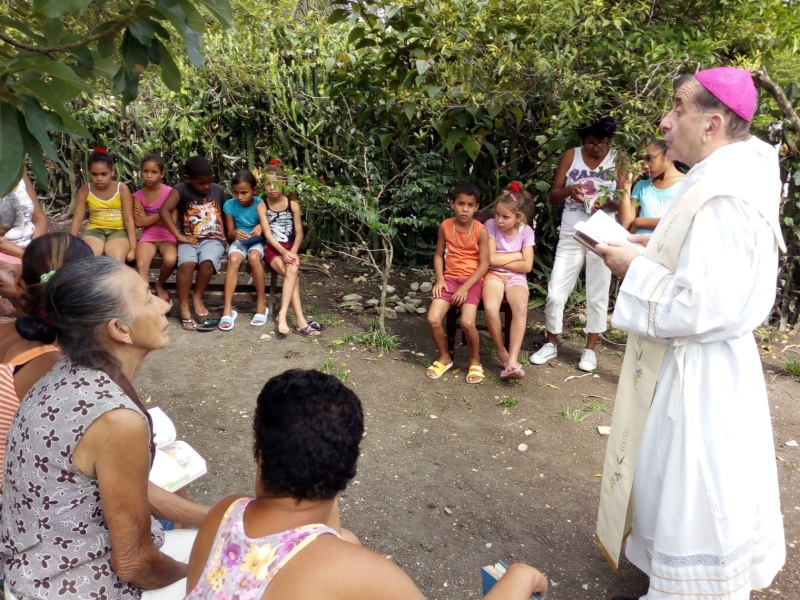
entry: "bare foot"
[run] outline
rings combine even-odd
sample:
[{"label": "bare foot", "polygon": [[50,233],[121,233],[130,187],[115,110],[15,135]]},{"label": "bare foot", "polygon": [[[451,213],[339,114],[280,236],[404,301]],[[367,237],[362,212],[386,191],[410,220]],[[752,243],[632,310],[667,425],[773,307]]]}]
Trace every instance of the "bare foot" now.
[{"label": "bare foot", "polygon": [[186,306],[180,305],[178,310],[179,316],[182,320],[186,321],[192,319],[192,315],[190,310],[188,304]]},{"label": "bare foot", "polygon": [[203,302],[201,297],[195,296],[193,294],[192,302],[195,314],[199,317],[207,317],[209,313]]},{"label": "bare foot", "polygon": [[279,333],[283,335],[287,335],[291,331],[286,320],[286,315],[279,313],[278,316],[278,323],[277,328]]},{"label": "bare foot", "polygon": [[163,285],[156,283],[155,288],[155,295],[159,298],[169,301],[169,295],[167,291]]}]

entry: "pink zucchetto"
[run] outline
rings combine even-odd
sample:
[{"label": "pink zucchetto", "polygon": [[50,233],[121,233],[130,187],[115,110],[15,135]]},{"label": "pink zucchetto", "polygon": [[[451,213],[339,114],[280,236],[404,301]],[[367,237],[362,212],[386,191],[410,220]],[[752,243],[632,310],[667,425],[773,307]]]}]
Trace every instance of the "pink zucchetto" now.
[{"label": "pink zucchetto", "polygon": [[757,96],[751,73],[747,70],[730,67],[718,67],[698,72],[694,75],[697,81],[713,95],[735,113],[750,123],[755,112]]}]

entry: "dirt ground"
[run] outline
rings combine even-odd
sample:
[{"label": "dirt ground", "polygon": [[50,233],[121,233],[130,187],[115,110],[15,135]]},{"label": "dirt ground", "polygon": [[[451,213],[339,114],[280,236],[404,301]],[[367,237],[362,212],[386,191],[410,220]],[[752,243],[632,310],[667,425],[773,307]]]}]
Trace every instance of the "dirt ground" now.
[{"label": "dirt ground", "polygon": [[[597,426],[610,424],[623,347],[613,336],[598,347],[598,374],[574,379],[582,341],[578,327],[562,344],[558,359],[543,366],[526,366],[528,377],[517,386],[490,381],[476,387],[465,384],[466,348],[456,349],[456,368],[437,382],[425,378],[423,369],[434,358],[423,315],[401,315],[388,323],[392,333],[406,338],[397,350],[382,355],[358,344],[339,343],[347,333],[365,332],[372,316],[337,309],[342,295],[358,291],[366,299],[378,295],[377,279],[353,285],[350,270],[336,264],[333,278],[303,272],[304,304],[319,317],[343,321],[314,342],[294,335],[277,340],[272,323],[259,329],[248,325],[254,306],[241,303],[234,331],[202,333],[182,331],[173,308],[170,347],[148,358],[136,384],[141,396],[170,414],[180,434],[208,460],[208,474],[192,486],[192,498],[207,505],[230,493],[253,493],[254,471],[251,449],[251,422],[256,394],[268,378],[289,368],[324,368],[346,380],[365,404],[366,430],[357,477],[341,497],[343,522],[368,546],[398,563],[431,600],[464,600],[480,598],[480,567],[500,559],[534,564],[549,576],[553,600],[600,600],[621,593],[638,596],[646,591],[646,577],[625,561],[617,574],[611,571],[593,539],[606,437],[599,435]],[[785,359],[798,356],[800,338],[760,331],[773,420],[787,544],[787,564],[770,589],[753,598],[800,598],[800,470],[800,448],[785,446],[786,440],[800,440],[800,381],[785,374]],[[543,341],[543,315],[539,309],[529,314],[529,328],[523,348],[527,355]],[[392,281],[401,297],[420,276],[398,272]],[[501,370],[486,338],[484,364],[490,376]],[[220,313],[211,301],[212,313]]]}]

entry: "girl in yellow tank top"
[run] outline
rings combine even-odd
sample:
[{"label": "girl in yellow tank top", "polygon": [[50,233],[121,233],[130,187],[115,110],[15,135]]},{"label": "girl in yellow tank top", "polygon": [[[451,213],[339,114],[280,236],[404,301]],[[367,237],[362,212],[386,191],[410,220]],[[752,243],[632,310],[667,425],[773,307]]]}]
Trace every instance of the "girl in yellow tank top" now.
[{"label": "girl in yellow tank top", "polygon": [[124,262],[134,260],[136,247],[136,229],[133,214],[133,200],[128,186],[114,180],[114,167],[112,159],[105,148],[95,148],[88,160],[88,165],[91,181],[80,188],[77,197],[70,233],[77,236],[88,210],[88,223],[82,237],[97,256],[104,254]]}]

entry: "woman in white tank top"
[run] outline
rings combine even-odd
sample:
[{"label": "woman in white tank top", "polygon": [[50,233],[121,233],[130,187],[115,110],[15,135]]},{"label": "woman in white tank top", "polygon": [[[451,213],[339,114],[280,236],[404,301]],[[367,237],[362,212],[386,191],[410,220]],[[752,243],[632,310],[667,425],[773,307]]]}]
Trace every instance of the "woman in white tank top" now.
[{"label": "woman in white tank top", "polygon": [[543,364],[557,356],[558,335],[562,333],[564,308],[582,268],[586,263],[586,323],[587,341],[577,367],[585,371],[593,371],[598,367],[594,350],[600,334],[606,330],[609,291],[611,274],[600,257],[587,250],[574,239],[575,223],[586,220],[594,210],[604,210],[614,215],[618,204],[614,194],[616,187],[616,153],[610,149],[610,141],[616,130],[616,121],[609,116],[578,130],[583,145],[568,150],[560,161],[549,197],[551,204],[564,204],[554,266],[549,280],[545,312],[547,336],[546,343],[529,358],[533,364]]}]

